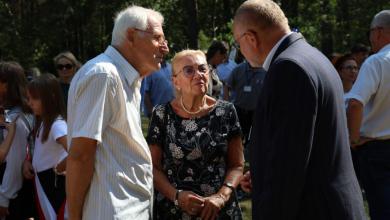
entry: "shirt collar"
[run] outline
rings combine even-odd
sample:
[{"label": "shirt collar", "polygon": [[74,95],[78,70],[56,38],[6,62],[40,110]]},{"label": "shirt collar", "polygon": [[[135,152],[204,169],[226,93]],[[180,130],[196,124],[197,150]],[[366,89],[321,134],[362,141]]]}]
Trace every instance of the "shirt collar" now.
[{"label": "shirt collar", "polygon": [[268,71],[269,67],[271,63],[271,61],[276,51],[285,38],[286,38],[294,32],[290,32],[285,35],[276,43],[267,56],[263,64],[263,69],[264,67],[265,71]]},{"label": "shirt collar", "polygon": [[382,52],[390,50],[390,43],[388,44],[379,50],[378,52]]},{"label": "shirt collar", "polygon": [[135,81],[139,81],[137,80],[141,78],[139,74],[133,66],[112,46],[108,46],[104,53],[106,55],[111,58],[117,67],[119,75],[125,79],[127,81],[128,85],[132,85]]}]

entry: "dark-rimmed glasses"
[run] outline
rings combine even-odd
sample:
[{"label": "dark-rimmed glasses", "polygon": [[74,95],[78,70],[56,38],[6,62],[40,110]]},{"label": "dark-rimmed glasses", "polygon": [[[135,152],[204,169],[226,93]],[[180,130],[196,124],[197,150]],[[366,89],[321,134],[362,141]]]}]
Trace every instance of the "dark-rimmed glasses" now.
[{"label": "dark-rimmed glasses", "polygon": [[240,45],[239,41],[246,35],[249,33],[246,31],[238,37],[234,42],[233,45],[236,49],[240,49]]},{"label": "dark-rimmed glasses", "polygon": [[208,74],[210,68],[208,64],[201,64],[199,65],[194,65],[196,66],[189,65],[185,66],[178,72],[173,76],[177,76],[180,72],[183,72],[184,76],[186,76],[188,78],[193,78],[197,70],[204,75]]},{"label": "dark-rimmed glasses", "polygon": [[370,28],[368,32],[367,30],[367,37],[369,38],[372,31],[376,30],[380,30],[384,28],[383,27],[377,26]]},{"label": "dark-rimmed glasses", "polygon": [[163,35],[159,35],[152,33],[154,32],[138,29],[139,28],[134,28],[134,30],[145,33],[152,35],[154,40],[155,40],[161,45],[167,44],[168,42],[165,38],[165,36]]},{"label": "dark-rimmed glasses", "polygon": [[63,70],[64,68],[68,70],[73,68],[75,66],[71,64],[57,64],[56,66],[57,70]]}]

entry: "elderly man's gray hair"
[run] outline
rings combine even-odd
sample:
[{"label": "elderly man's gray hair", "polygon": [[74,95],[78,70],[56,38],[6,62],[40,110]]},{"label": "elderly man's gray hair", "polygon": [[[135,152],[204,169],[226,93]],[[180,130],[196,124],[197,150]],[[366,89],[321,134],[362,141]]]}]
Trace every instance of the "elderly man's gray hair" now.
[{"label": "elderly man's gray hair", "polygon": [[372,27],[381,27],[390,28],[390,10],[383,10],[375,15],[372,21],[371,26]]},{"label": "elderly man's gray hair", "polygon": [[122,43],[126,39],[126,35],[128,28],[136,28],[142,30],[146,30],[148,26],[148,18],[152,16],[154,18],[162,24],[164,20],[163,16],[158,12],[151,9],[144,8],[139,6],[129,6],[117,14],[115,19],[114,26],[112,34],[112,38],[111,45],[118,45]]}]

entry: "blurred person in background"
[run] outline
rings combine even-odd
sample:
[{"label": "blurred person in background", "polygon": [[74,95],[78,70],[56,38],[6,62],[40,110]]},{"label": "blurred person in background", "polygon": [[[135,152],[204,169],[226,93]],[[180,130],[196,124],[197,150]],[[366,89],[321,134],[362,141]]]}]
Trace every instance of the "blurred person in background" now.
[{"label": "blurred person in background", "polygon": [[355,45],[351,48],[351,55],[356,62],[359,68],[361,68],[360,67],[368,56],[369,56],[370,52],[370,48],[363,44],[359,43]]},{"label": "blurred person in background", "polygon": [[351,89],[358,75],[359,68],[357,63],[354,58],[350,55],[345,55],[343,56],[342,56],[336,61],[334,65],[340,76],[341,80],[343,84],[344,94],[348,93]]},{"label": "blurred person in background", "polygon": [[65,51],[58,54],[58,55],[54,57],[54,64],[57,71],[58,76],[60,80],[60,84],[62,89],[64,101],[67,107],[68,93],[70,86],[71,81],[73,77],[77,71],[81,66],[81,64],[76,58],[73,53],[69,51]]},{"label": "blurred person in background", "polygon": [[[6,217],[6,219],[26,219],[34,216],[35,214],[33,199],[33,184],[31,180],[24,180],[21,170],[23,162],[26,157],[29,136],[33,129],[33,118],[30,113],[31,111],[27,104],[26,91],[27,82],[24,70],[17,62],[0,62],[0,101],[5,109],[7,118],[14,123],[16,127],[10,148],[0,169],[1,170],[0,177],[1,182],[0,189],[0,217]],[[2,130],[2,135],[6,140],[8,135],[12,135],[12,131],[8,134],[6,130]]]},{"label": "blurred person in background", "polygon": [[217,71],[217,66],[225,62],[227,58],[228,54],[228,46],[226,42],[220,41],[213,41],[209,47],[206,54],[207,61],[208,63],[211,67],[209,77],[210,77],[208,89],[208,93],[209,95],[218,99],[220,97],[222,88],[223,85],[221,80],[219,78]]}]

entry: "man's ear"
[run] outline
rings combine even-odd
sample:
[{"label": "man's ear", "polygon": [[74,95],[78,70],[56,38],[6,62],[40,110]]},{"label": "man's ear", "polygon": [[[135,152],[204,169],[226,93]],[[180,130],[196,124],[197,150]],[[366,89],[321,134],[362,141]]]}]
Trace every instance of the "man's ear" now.
[{"label": "man's ear", "polygon": [[261,43],[259,39],[258,39],[256,34],[251,32],[250,31],[247,35],[248,42],[251,46],[253,48],[260,48]]},{"label": "man's ear", "polygon": [[132,45],[134,44],[135,36],[136,32],[135,29],[131,28],[128,28],[126,33],[127,41],[130,42],[128,43]]}]

